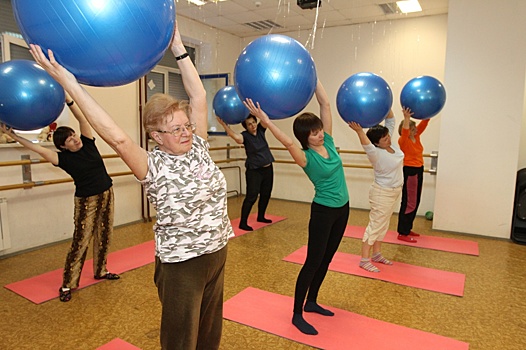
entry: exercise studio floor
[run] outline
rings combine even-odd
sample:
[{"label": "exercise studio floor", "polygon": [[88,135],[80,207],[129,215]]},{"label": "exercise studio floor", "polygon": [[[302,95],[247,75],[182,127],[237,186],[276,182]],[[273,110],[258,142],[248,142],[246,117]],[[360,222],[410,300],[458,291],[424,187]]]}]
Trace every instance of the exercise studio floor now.
[{"label": "exercise studio floor", "polygon": [[[336,272],[329,271],[319,295],[319,303],[372,318],[466,342],[471,350],[523,350],[526,346],[526,247],[509,241],[441,232],[431,230],[431,222],[418,217],[414,230],[423,234],[476,241],[479,245],[480,255],[476,256],[444,252],[386,243],[382,246],[384,255],[394,261],[442,270],[466,274],[464,297],[459,297]],[[119,281],[106,281],[75,291],[71,302],[61,303],[58,298],[37,305],[5,288],[0,288],[0,350],[38,349],[62,349],[93,350],[119,338],[143,350],[158,349],[160,306],[153,280],[153,263],[124,273]],[[283,221],[230,240],[225,281],[225,301],[249,287],[293,297],[295,280],[301,266],[281,260],[307,243],[307,228],[310,204],[272,200],[267,213],[287,217]],[[69,245],[69,241],[0,260],[0,281],[3,286],[62,267]],[[308,346],[225,319],[221,349],[313,349]],[[140,223],[116,229],[111,250],[116,251],[152,240],[152,223]],[[359,254],[360,243],[359,239],[343,238],[339,252]],[[368,211],[352,210],[348,224],[363,226],[367,224]],[[230,219],[238,218],[243,197],[231,197],[229,201]],[[392,217],[390,229],[396,230],[396,216]]]}]

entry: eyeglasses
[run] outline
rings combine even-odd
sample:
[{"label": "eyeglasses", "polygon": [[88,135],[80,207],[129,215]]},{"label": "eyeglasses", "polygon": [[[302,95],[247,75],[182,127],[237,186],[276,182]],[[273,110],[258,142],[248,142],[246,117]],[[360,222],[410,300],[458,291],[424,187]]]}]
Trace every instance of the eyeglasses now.
[{"label": "eyeglasses", "polygon": [[196,130],[196,124],[194,123],[187,123],[182,126],[179,126],[175,128],[171,131],[160,130],[156,130],[156,132],[161,133],[174,135],[172,136],[177,137],[181,136],[183,129],[186,130],[193,132]]}]

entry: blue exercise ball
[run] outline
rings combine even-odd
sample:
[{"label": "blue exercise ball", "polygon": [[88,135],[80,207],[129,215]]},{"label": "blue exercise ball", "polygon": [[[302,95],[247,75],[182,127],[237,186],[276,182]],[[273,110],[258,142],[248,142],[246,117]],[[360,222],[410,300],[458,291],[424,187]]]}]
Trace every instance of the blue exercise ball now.
[{"label": "blue exercise ball", "polygon": [[387,82],[381,77],[375,74],[366,72],[350,75],[339,88],[337,95],[337,109],[341,117],[347,122],[355,121],[365,128],[369,128],[380,123],[388,114],[392,106],[393,98],[392,91]]},{"label": "blue exercise ball", "polygon": [[246,46],[236,61],[234,73],[234,83],[239,96],[243,100],[250,98],[255,102],[259,102],[263,110],[268,114],[271,119],[281,119],[291,117],[304,109],[311,99],[315,91],[317,83],[317,76],[314,62],[309,52],[297,41],[285,35],[271,34],[256,39]]},{"label": "blue exercise ball", "polygon": [[103,1],[83,0],[11,0],[16,21],[26,42],[40,45],[47,55],[47,48],[52,50],[58,62],[74,74],[80,83],[93,86],[118,86],[133,82],[145,75],[161,60],[171,40],[175,21],[175,5],[173,0],[107,0]]},{"label": "blue exercise ball", "polygon": [[428,76],[420,76],[410,80],[402,89],[400,97],[400,102],[402,106],[411,109],[413,118],[422,120],[431,118],[440,112],[445,105],[446,97],[446,92],[442,83],[434,77]]},{"label": "blue exercise ball", "polygon": [[213,99],[213,105],[214,113],[226,123],[229,124],[238,124],[245,120],[250,113],[239,97],[234,86],[229,85],[218,90]]},{"label": "blue exercise ball", "polygon": [[27,131],[39,129],[49,125],[57,119],[64,108],[65,98],[65,93],[61,85],[55,80],[42,68],[35,61],[25,60],[12,60],[0,64],[0,121],[10,127],[17,130]]}]

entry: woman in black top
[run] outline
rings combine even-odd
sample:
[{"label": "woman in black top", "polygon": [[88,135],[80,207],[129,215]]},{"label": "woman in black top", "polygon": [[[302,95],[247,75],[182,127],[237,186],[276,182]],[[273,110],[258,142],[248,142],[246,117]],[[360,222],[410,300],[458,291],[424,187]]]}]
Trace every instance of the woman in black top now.
[{"label": "woman in black top", "polygon": [[265,218],[265,214],[271,195],[273,184],[273,168],[272,163],[274,159],[265,137],[266,127],[261,123],[258,124],[256,117],[251,114],[241,123],[245,129],[241,134],[235,132],[221,119],[217,118],[227,133],[236,143],[244,145],[247,158],[245,163],[246,173],[246,195],[242,207],[239,228],[246,231],[253,231],[252,227],[248,225],[248,217],[253,206],[259,196],[257,222],[271,223],[271,220]]},{"label": "woman in black top", "polygon": [[66,259],[62,285],[59,289],[59,296],[61,301],[66,302],[71,299],[71,291],[79,286],[80,277],[90,240],[93,235],[93,263],[94,279],[120,279],[119,275],[107,272],[106,265],[109,246],[113,231],[114,207],[114,198],[111,178],[107,173],[103,160],[96,146],[91,127],[80,110],[68,96],[67,103],[74,116],[78,120],[81,133],[80,138],[72,128],[64,126],[57,128],[53,135],[53,141],[59,152],[54,151],[32,142],[20,136],[5,125],[1,126],[2,130],[7,133],[16,141],[25,147],[37,153],[55,166],[59,167],[65,171],[73,178],[75,186],[74,232],[70,250]]}]

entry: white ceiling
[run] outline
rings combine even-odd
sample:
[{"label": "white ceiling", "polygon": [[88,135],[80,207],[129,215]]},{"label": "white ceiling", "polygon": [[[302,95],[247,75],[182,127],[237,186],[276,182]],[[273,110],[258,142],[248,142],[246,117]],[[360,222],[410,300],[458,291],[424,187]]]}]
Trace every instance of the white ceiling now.
[{"label": "white ceiling", "polygon": [[[397,13],[385,15],[379,4],[392,3],[396,0],[321,0],[321,7],[317,9],[302,9],[297,4],[297,0],[230,0],[219,2],[208,0],[207,4],[200,6],[193,5],[186,0],[176,0],[176,14],[189,18],[240,37],[257,36],[273,33],[280,33],[303,30],[311,30],[315,24],[317,28],[332,27],[379,21],[392,20],[441,14],[446,14],[448,10],[448,0],[419,0],[423,11],[418,13],[406,14]],[[258,30],[244,24],[250,22],[256,22],[270,20],[283,28],[263,29]]]}]

